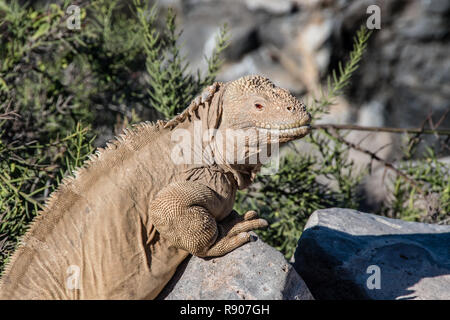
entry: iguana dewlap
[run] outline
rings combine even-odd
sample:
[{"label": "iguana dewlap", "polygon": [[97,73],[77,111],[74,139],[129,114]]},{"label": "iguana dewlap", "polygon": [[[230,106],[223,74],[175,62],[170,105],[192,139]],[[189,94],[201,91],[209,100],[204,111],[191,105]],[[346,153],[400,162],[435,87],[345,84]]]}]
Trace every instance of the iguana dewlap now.
[{"label": "iguana dewlap", "polygon": [[[146,123],[139,124],[99,151],[77,171],[74,178],[66,178],[50,197],[45,208],[35,219],[6,267],[0,282],[0,299],[151,299],[156,297],[171,278],[179,264],[190,254],[204,257],[221,256],[249,241],[250,237],[248,231],[267,226],[267,221],[257,218],[255,211],[247,212],[242,218],[232,210],[237,190],[248,186],[262,164],[249,161],[252,156],[261,152],[261,148],[252,148],[264,138],[265,143],[272,145],[303,137],[308,133],[311,118],[304,105],[287,91],[277,87],[268,79],[257,76],[248,76],[228,83],[216,83],[204,90],[183,113],[168,122]],[[228,139],[219,139],[218,135],[226,136],[227,131],[245,136],[244,164],[228,157],[226,153],[237,145]]]}]

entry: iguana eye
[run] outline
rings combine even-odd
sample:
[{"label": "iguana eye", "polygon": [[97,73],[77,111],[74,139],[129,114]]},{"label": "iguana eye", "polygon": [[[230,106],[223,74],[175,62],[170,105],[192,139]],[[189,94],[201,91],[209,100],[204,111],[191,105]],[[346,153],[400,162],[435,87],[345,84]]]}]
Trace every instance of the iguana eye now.
[{"label": "iguana eye", "polygon": [[256,109],[261,110],[265,107],[264,106],[260,104],[256,103],[255,104]]}]

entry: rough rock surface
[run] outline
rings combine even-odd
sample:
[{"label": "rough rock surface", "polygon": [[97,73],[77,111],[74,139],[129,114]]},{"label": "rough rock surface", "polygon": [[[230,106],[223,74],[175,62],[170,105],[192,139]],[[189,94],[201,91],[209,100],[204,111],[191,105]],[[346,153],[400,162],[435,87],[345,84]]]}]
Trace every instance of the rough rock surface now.
[{"label": "rough rock surface", "polygon": [[279,299],[290,300],[309,300],[314,299],[304,282],[293,268],[277,250],[258,239],[254,242],[251,242],[220,258],[204,259],[193,256],[185,261],[178,269],[171,281],[157,299],[178,300],[176,299],[187,300],[199,299],[254,300],[264,299],[273,300]]},{"label": "rough rock surface", "polygon": [[[294,267],[305,281],[316,299],[450,299],[450,226],[442,226],[396,220],[347,209],[332,208],[317,211],[311,216],[299,241],[295,256]],[[374,265],[379,267],[380,290],[376,288],[368,289],[372,285],[376,285],[375,272],[367,268]]]}]

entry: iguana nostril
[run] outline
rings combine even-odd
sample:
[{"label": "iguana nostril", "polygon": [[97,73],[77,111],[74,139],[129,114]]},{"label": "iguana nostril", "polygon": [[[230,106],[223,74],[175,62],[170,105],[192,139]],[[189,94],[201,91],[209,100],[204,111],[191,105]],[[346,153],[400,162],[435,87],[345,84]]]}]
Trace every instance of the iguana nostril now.
[{"label": "iguana nostril", "polygon": [[292,111],[293,109],[293,107],[292,106],[288,106],[287,109],[288,111]]}]

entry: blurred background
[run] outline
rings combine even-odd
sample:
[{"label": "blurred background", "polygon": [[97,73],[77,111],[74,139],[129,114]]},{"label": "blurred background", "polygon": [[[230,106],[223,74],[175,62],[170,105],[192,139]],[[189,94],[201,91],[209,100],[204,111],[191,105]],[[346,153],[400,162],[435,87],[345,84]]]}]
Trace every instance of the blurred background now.
[{"label": "blurred background", "polygon": [[[260,74],[270,78],[277,84],[290,90],[307,101],[310,95],[318,96],[321,87],[332,70],[338,67],[338,62],[347,59],[352,46],[354,36],[361,25],[365,25],[368,18],[367,7],[376,4],[381,10],[381,30],[375,30],[359,68],[353,77],[349,88],[321,121],[329,123],[349,123],[367,126],[420,127],[429,114],[435,125],[450,108],[450,2],[445,0],[391,0],[387,1],[365,0],[354,1],[338,0],[216,0],[161,0],[159,5],[175,7],[178,14],[178,26],[184,30],[181,39],[183,46],[182,50],[194,69],[198,67],[205,71],[204,55],[210,55],[214,45],[214,39],[221,25],[227,23],[230,28],[231,43],[224,53],[225,63],[216,78],[225,82],[247,74]],[[396,135],[382,134],[367,141],[375,150],[388,142],[395,143]],[[395,145],[384,151],[384,156],[397,156]],[[441,123],[442,127],[450,127],[450,116]]]},{"label": "blurred background", "polygon": [[[229,81],[248,74],[258,74],[268,77],[280,86],[286,88],[307,102],[309,98],[318,96],[326,79],[338,66],[338,62],[346,60],[353,44],[353,38],[361,25],[365,25],[371,14],[366,12],[369,6],[376,5],[380,8],[381,28],[375,31],[371,38],[359,68],[352,77],[351,85],[330,109],[330,114],[319,121],[324,123],[357,124],[366,126],[411,127],[418,128],[431,115],[428,123],[437,124],[450,108],[450,2],[445,0],[285,0],[165,0],[153,1],[141,1],[150,5],[157,3],[160,10],[156,18],[160,26],[164,25],[166,10],[171,7],[175,11],[177,31],[183,31],[179,40],[181,54],[189,64],[187,71],[196,76],[198,70],[205,73],[208,66],[204,56],[211,56],[221,27],[228,25],[229,45],[221,56],[224,62],[217,74],[217,81]],[[383,155],[396,157],[396,135],[384,134],[375,136],[370,143],[375,149],[387,143],[393,143],[392,147],[385,149]],[[132,1],[114,1],[119,12],[113,13],[113,19],[120,19],[120,15],[133,16]],[[86,1],[39,1],[18,1],[36,8],[46,8],[52,3],[65,3],[86,6]],[[103,127],[105,137],[99,136],[97,146],[113,136],[113,132]],[[450,116],[440,122],[440,127],[450,127]],[[155,118],[158,116],[150,114],[145,118]]]}]

